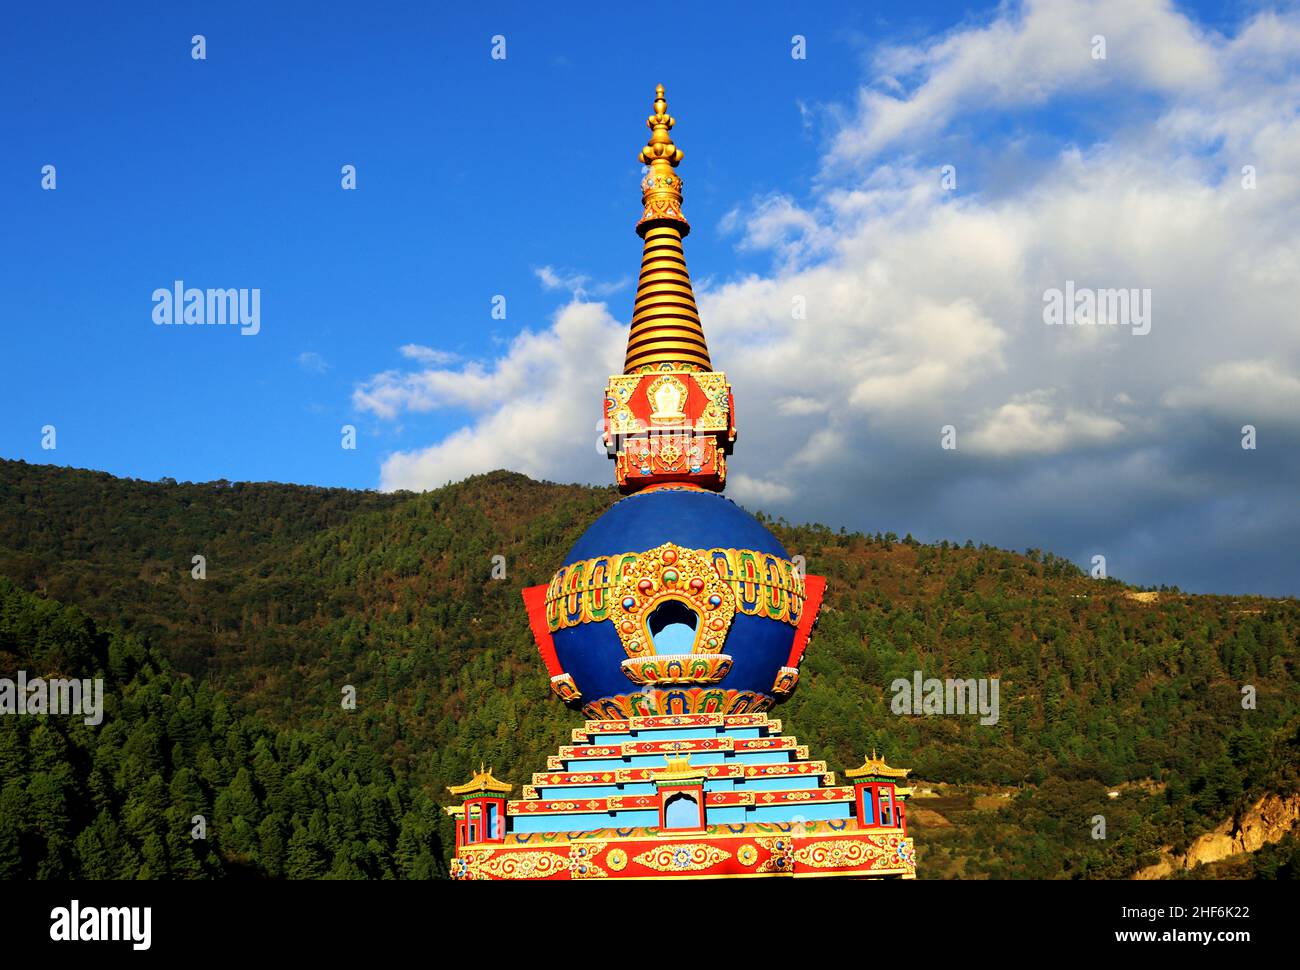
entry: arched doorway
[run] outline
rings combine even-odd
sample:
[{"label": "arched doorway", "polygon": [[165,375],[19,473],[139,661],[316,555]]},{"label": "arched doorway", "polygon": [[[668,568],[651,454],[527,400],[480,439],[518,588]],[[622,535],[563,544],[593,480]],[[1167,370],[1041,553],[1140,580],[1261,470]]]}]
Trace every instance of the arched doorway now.
[{"label": "arched doorway", "polygon": [[701,827],[702,823],[700,812],[700,806],[694,793],[678,792],[670,796],[665,803],[664,812],[664,829],[691,829]]},{"label": "arched doorway", "polygon": [[682,600],[668,599],[655,608],[647,618],[647,625],[656,653],[661,654],[678,654],[691,652],[695,642],[699,621],[699,615]]}]

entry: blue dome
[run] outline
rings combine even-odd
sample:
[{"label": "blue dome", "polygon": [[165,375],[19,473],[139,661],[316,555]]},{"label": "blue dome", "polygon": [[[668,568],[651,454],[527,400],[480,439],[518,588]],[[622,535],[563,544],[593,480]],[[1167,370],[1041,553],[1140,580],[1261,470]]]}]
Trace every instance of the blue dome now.
[{"label": "blue dome", "polygon": [[667,542],[692,549],[743,548],[789,558],[784,548],[772,533],[750,514],[720,494],[691,489],[637,492],[617,502],[581,536],[565,560],[564,564],[629,551],[643,551]]},{"label": "blue dome", "polygon": [[[565,559],[565,565],[626,552],[640,553],[670,543],[688,550],[728,549],[749,550],[789,560],[786,550],[771,532],[749,513],[718,493],[689,489],[673,490],[665,489],[633,494],[617,502],[583,534]],[[729,673],[713,686],[727,692],[760,695],[769,702],[777,672],[787,661],[796,634],[793,625],[763,616],[737,612],[732,620],[722,652],[734,659]],[[591,622],[556,631],[553,639],[561,666],[573,677],[585,705],[607,698],[625,697],[640,690],[619,668],[627,655],[612,622]]]}]

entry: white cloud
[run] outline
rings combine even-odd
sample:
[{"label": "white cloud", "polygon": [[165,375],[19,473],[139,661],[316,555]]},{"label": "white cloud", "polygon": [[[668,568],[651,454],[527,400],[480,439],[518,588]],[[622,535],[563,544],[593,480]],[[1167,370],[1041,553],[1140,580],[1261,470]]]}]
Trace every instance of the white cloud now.
[{"label": "white cloud", "polygon": [[430,447],[388,455],[381,470],[381,488],[422,490],[503,466],[542,478],[595,478],[608,461],[595,451],[601,387],[621,361],[623,328],[611,318],[603,304],[573,302],[563,308],[546,331],[520,333],[489,367],[473,361],[458,368],[433,367],[413,373],[384,372],[356,389],[352,402],[357,408],[391,420],[404,411],[426,412],[444,407],[471,411],[472,421]]},{"label": "white cloud", "polygon": [[547,264],[535,270],[534,274],[546,290],[568,290],[575,300],[585,299],[590,296],[608,296],[621,290],[627,286],[629,277],[623,277],[615,281],[604,282],[593,281],[587,275],[562,271]]},{"label": "white cloud", "polygon": [[827,403],[810,396],[798,395],[793,395],[777,400],[775,404],[779,412],[786,415],[799,416],[806,416],[825,412],[828,408]]},{"label": "white cloud", "polygon": [[443,364],[450,363],[457,359],[456,354],[413,343],[400,346],[399,351],[402,356],[426,364]]},{"label": "white cloud", "polygon": [[967,437],[964,444],[977,453],[1003,455],[1031,453],[1054,454],[1076,446],[1107,442],[1123,434],[1124,427],[1120,420],[1067,408],[1061,409],[1053,406],[1048,391],[1037,391],[1019,396],[1000,407]]},{"label": "white cloud", "polygon": [[784,502],[794,497],[794,491],[789,486],[757,478],[741,473],[736,473],[729,476],[728,483],[729,494],[738,502],[749,503],[759,506],[776,502]]},{"label": "white cloud", "polygon": [[1279,362],[1268,360],[1240,360],[1221,363],[1208,369],[1198,383],[1177,386],[1165,393],[1163,403],[1170,408],[1187,408],[1208,411],[1247,423],[1267,421],[1292,426],[1300,425],[1300,375],[1285,372]]},{"label": "white cloud", "polygon": [[298,355],[297,362],[302,369],[313,373],[324,374],[329,370],[329,364],[317,353],[313,351],[304,351]]},{"label": "white cloud", "polygon": [[[1041,105],[1063,90],[1073,93],[1139,89],[1164,93],[1211,88],[1222,69],[1211,42],[1169,3],[1134,0],[1035,0],[1018,9],[1002,7],[991,24],[976,28],[963,28],[923,44],[888,48],[878,56],[879,86],[904,93],[890,94],[865,86],[858,94],[858,121],[841,131],[827,161],[856,165],[897,144],[908,145],[935,133],[964,113]],[[1106,39],[1106,59],[1093,58],[1093,37]]]},{"label": "white cloud", "polygon": [[723,217],[720,227],[724,232],[741,232],[740,249],[745,250],[781,250],[788,265],[815,253],[824,251],[834,240],[818,223],[813,214],[802,209],[787,195],[773,194],[732,210]]}]

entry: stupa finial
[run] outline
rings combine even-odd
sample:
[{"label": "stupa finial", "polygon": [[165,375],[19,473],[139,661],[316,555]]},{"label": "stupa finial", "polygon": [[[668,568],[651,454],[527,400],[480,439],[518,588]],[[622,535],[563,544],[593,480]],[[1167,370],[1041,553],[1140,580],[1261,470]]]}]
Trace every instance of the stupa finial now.
[{"label": "stupa finial", "polygon": [[658,84],[653,105],[654,113],[647,118],[646,124],[651,130],[651,136],[638,155],[638,160],[649,168],[642,182],[643,215],[637,226],[637,232],[644,238],[651,229],[658,227],[675,228],[678,238],[684,238],[691,230],[681,209],[683,182],[673,171],[683,158],[683,153],[673,141],[670,132],[676,120],[668,113],[663,84]]},{"label": "stupa finial", "polygon": [[683,158],[683,153],[673,142],[669,132],[676,122],[667,112],[667,105],[664,93],[664,86],[660,83],[656,88],[656,96],[652,106],[655,113],[648,117],[646,124],[652,133],[648,143],[639,153],[639,160],[644,164],[653,166],[655,162],[665,163],[675,168]]}]

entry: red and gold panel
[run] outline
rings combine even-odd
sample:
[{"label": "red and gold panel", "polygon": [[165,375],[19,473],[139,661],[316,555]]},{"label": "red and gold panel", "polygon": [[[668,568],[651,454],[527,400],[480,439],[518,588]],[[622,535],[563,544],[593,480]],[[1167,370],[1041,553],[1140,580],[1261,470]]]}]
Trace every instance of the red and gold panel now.
[{"label": "red and gold panel", "polygon": [[[829,772],[824,760],[767,764],[714,764],[697,766],[702,777],[712,779],[746,779],[816,775],[824,778],[833,776],[834,772]],[[535,772],[532,776],[532,787],[592,786],[652,782],[661,771],[662,767],[641,767],[591,772]]]},{"label": "red and gold panel", "polygon": [[591,735],[683,727],[766,727],[770,733],[780,734],[781,728],[780,719],[772,719],[763,713],[737,714],[711,714],[686,714],[590,720],[586,721],[584,727],[573,729],[574,743],[584,743]]},{"label": "red and gold panel", "polygon": [[559,760],[605,759],[644,755],[661,755],[694,752],[747,752],[775,750],[802,752],[800,758],[807,758],[807,747],[798,744],[797,738],[785,736],[750,738],[735,738],[729,735],[721,735],[717,737],[628,741],[604,745],[582,745],[562,746],[558,753]]},{"label": "red and gold panel", "polygon": [[616,482],[624,493],[663,483],[692,483],[713,490],[722,490],[726,476],[726,457],[735,441],[734,402],[725,375],[720,372],[655,368],[651,371],[612,376],[606,388],[604,438],[607,451],[615,461]]},{"label": "red and gold panel", "polygon": [[832,802],[852,802],[855,798],[855,789],[851,787],[824,787],[812,789],[799,789],[784,791],[748,791],[740,790],[711,792],[706,795],[706,804],[711,807],[742,806],[760,806],[780,804],[812,804]]},{"label": "red and gold panel", "polygon": [[507,812],[511,815],[532,815],[590,813],[604,813],[658,808],[661,799],[658,794],[639,795],[617,795],[600,798],[537,800],[513,800],[507,803]]},{"label": "red and gold panel", "polygon": [[687,427],[698,433],[722,433],[727,436],[734,436],[731,401],[731,389],[724,373],[713,371],[692,372],[676,371],[657,371],[653,373],[611,376],[606,388],[606,432],[609,437],[641,434],[666,427]]},{"label": "red and gold panel", "polygon": [[726,455],[713,437],[687,433],[658,432],[649,436],[627,439],[615,460],[615,479],[621,487],[636,482],[697,481],[705,485],[712,485],[719,490],[726,477]]},{"label": "red and gold panel", "polygon": [[452,877],[467,880],[501,879],[549,880],[623,878],[712,878],[774,876],[806,877],[837,876],[916,878],[913,842],[899,831],[881,830],[866,832],[846,824],[838,829],[826,823],[805,823],[799,831],[781,831],[779,826],[753,824],[714,826],[673,838],[655,829],[607,829],[575,836],[551,834],[498,846],[466,847],[452,861]]},{"label": "red and gold panel", "polygon": [[[507,803],[507,812],[511,815],[534,815],[588,813],[605,813],[656,808],[660,802],[659,794],[619,795],[574,799],[532,799],[512,800]],[[824,787],[813,789],[798,789],[783,791],[734,791],[710,792],[705,795],[705,804],[710,807],[748,807],[790,804],[819,804],[835,802],[854,802],[856,789],[849,787]]]}]

